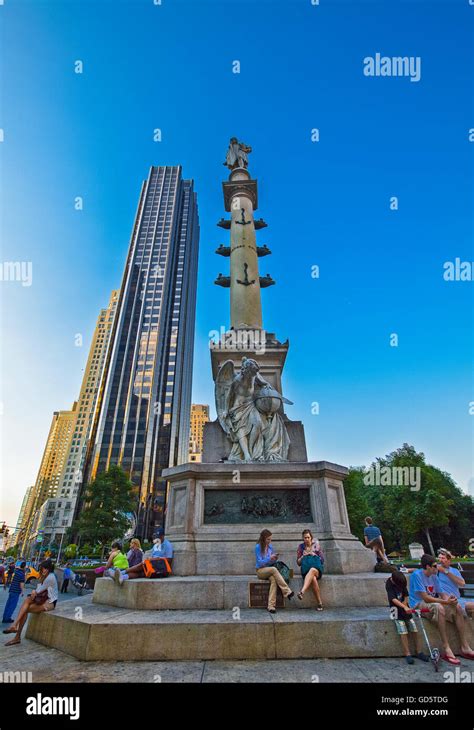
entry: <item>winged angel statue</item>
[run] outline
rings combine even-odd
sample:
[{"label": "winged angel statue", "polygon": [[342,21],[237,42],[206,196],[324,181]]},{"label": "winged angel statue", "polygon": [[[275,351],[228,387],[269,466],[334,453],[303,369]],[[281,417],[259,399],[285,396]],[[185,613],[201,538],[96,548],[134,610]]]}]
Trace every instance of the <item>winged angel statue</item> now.
[{"label": "winged angel statue", "polygon": [[216,408],[220,424],[232,442],[232,448],[228,458],[228,462],[282,462],[287,460],[290,441],[283,418],[279,412],[282,402],[292,404],[259,375],[259,364],[253,359],[243,357],[240,373],[236,374],[233,362],[229,360],[223,363],[217,375],[215,386]]}]

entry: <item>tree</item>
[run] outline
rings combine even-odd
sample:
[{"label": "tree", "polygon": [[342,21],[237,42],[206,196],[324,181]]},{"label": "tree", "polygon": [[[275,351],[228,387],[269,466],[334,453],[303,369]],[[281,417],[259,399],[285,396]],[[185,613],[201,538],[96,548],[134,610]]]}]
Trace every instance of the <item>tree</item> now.
[{"label": "tree", "polygon": [[[107,472],[101,472],[92,483],[88,485],[85,494],[85,507],[73,526],[74,531],[85,541],[103,546],[118,538],[122,537],[129,526],[129,519],[126,514],[134,510],[136,503],[135,489],[124,470],[116,465],[112,465]],[[78,551],[84,555],[85,546]]]},{"label": "tree", "polygon": [[[459,531],[460,543],[464,540],[465,548],[458,551],[465,553],[470,535],[474,508],[473,500],[459,489],[449,474],[427,463],[424,455],[408,443],[382,458],[377,458],[371,466],[373,470],[387,468],[392,477],[387,484],[365,484],[364,479],[364,468],[352,468],[347,480],[348,508],[351,525],[355,535],[360,535],[353,523],[361,523],[363,510],[371,516],[381,529],[386,546],[402,547],[406,549],[411,541],[417,539],[425,543],[425,548],[434,554],[435,546],[440,547],[446,542],[445,538],[453,534],[453,528]],[[393,477],[396,472],[408,468],[412,470],[410,474],[417,477],[416,484],[398,483]],[[451,542],[447,547],[454,547]]]},{"label": "tree", "polygon": [[72,543],[68,545],[67,546],[64,551],[65,557],[68,559],[73,559],[76,557],[78,548],[76,544]]},{"label": "tree", "polygon": [[366,516],[370,514],[368,496],[364,486],[363,480],[365,469],[364,467],[356,467],[350,469],[349,474],[344,481],[344,490],[350,525],[352,534],[353,534],[363,541],[364,520]]},{"label": "tree", "polygon": [[80,551],[80,555],[86,557],[90,557],[93,551],[93,547],[89,543],[85,543],[81,549]]}]

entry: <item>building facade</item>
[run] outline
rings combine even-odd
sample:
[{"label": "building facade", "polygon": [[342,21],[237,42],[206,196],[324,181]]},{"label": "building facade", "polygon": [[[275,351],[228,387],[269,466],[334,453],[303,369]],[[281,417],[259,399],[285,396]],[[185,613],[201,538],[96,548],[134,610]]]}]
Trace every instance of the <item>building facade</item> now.
[{"label": "building facade", "polygon": [[34,501],[34,485],[31,485],[26,491],[21,505],[13,540],[13,545],[15,546],[21,542],[28,524],[31,519]]},{"label": "building facade", "polygon": [[76,421],[69,450],[59,482],[56,494],[57,498],[53,507],[55,511],[54,525],[56,529],[52,541],[59,543],[67,529],[71,526],[75,512],[75,508],[83,478],[83,471],[102,379],[106,370],[105,364],[116,312],[119,294],[119,290],[114,290],[111,294],[108,306],[100,311],[92,339],[78,400]]},{"label": "building facade", "polygon": [[192,404],[191,408],[190,429],[189,452],[189,461],[202,462],[203,438],[204,424],[209,422],[209,406],[201,404]]},{"label": "building facade", "polygon": [[30,553],[36,541],[37,534],[35,530],[35,516],[47,499],[56,496],[62,473],[68,456],[77,415],[77,402],[73,403],[72,409],[54,412],[52,421],[38,474],[35,484],[30,518],[26,529],[21,551]]},{"label": "building facade", "polygon": [[[150,537],[155,527],[163,523],[166,497],[166,483],[161,477],[161,469],[188,461],[190,413],[199,231],[197,203],[192,181],[182,179],[181,166],[151,167],[148,178],[142,186],[117,306],[117,312],[104,380],[99,397],[89,451],[86,460],[83,487],[112,464],[118,464],[127,472],[136,489],[137,502],[136,519],[138,537]],[[76,514],[84,507],[80,502]]]}]

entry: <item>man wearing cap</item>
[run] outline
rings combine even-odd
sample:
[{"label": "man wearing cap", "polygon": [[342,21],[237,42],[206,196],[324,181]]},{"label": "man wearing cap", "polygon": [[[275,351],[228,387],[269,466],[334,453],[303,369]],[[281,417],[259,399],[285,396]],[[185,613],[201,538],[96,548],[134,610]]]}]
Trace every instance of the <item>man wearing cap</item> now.
[{"label": "man wearing cap", "polygon": [[153,543],[154,543],[151,556],[153,558],[165,558],[169,560],[173,559],[173,546],[169,540],[165,539],[164,532],[164,528],[158,528],[155,532],[153,539]]},{"label": "man wearing cap", "polygon": [[453,557],[449,550],[441,547],[438,551],[438,584],[440,588],[440,593],[441,597],[446,598],[453,594],[457,599],[458,603],[462,608],[467,616],[469,612],[474,613],[474,601],[461,597],[460,591],[465,585],[465,581],[459,570],[451,566],[451,562]]}]

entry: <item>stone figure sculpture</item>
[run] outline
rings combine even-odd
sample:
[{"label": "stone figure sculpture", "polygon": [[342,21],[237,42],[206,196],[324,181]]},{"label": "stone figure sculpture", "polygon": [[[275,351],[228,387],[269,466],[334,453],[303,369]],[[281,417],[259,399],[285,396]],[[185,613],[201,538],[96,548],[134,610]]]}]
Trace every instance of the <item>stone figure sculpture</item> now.
[{"label": "stone figure sculpture", "polygon": [[280,412],[282,402],[292,404],[259,375],[259,365],[255,360],[243,357],[240,373],[236,374],[233,362],[229,360],[223,363],[217,375],[215,386],[216,408],[220,424],[232,442],[232,447],[227,460],[231,462],[282,462],[287,460],[290,441],[285,424]]},{"label": "stone figure sculpture", "polygon": [[223,164],[232,170],[237,167],[248,168],[248,155],[252,150],[252,148],[244,143],[238,141],[236,137],[232,137],[230,141],[228,150],[226,155],[226,159]]}]

